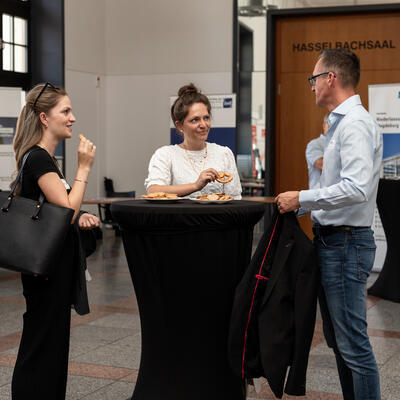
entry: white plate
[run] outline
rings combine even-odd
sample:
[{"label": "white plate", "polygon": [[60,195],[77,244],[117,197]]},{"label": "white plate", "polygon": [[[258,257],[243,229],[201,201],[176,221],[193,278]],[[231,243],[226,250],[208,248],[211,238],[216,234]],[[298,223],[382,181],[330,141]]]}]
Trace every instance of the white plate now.
[{"label": "white plate", "polygon": [[197,203],[202,204],[223,204],[228,203],[234,201],[233,199],[227,200],[209,200],[205,199],[189,198],[191,200]]},{"label": "white plate", "polygon": [[178,198],[171,199],[165,198],[142,198],[140,199],[152,202],[161,203],[163,202],[172,203],[176,202],[181,199],[180,197]]}]

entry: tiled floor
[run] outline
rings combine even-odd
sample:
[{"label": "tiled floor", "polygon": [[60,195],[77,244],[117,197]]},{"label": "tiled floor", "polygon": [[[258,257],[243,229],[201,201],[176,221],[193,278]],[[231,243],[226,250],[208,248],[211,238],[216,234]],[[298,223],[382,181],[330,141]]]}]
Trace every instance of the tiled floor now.
[{"label": "tiled floor", "polygon": [[[124,253],[121,239],[115,236],[111,230],[105,230],[104,240],[98,242],[98,250],[88,259],[89,267],[93,280],[88,284],[92,313],[83,317],[74,314],[72,322],[70,361],[67,399],[104,400],[124,400],[131,395],[135,382],[140,359],[140,325],[138,310]],[[368,313],[369,331],[381,374],[382,400],[400,400],[400,304],[369,297],[368,302]],[[22,318],[25,306],[18,274],[0,270],[0,400],[11,400],[10,383],[21,332]],[[309,364],[307,385],[308,395],[303,399],[341,400],[339,384],[333,355],[327,347],[322,335],[320,318],[318,319]],[[274,399],[264,380],[257,381],[258,392],[250,385],[248,399]],[[286,400],[299,398],[285,395]],[[376,274],[372,274],[370,281],[376,280]]]}]

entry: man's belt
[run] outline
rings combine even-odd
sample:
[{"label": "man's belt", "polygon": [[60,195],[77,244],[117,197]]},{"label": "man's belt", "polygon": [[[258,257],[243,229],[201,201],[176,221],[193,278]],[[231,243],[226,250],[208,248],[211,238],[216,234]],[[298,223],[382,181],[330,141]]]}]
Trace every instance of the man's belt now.
[{"label": "man's belt", "polygon": [[363,226],[363,227],[343,225],[339,226],[314,224],[312,229],[315,236],[316,235],[320,235],[325,236],[333,234],[339,232],[346,232],[354,230],[368,229],[371,227],[367,227]]}]

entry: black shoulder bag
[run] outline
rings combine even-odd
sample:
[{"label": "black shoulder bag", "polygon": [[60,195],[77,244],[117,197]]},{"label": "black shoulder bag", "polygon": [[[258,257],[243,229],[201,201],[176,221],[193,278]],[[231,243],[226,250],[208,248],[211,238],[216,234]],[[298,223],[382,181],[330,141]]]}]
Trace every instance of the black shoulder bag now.
[{"label": "black shoulder bag", "polygon": [[16,186],[21,179],[23,169],[31,150],[24,155],[21,167],[14,184],[10,192],[0,192],[0,267],[3,268],[28,274],[34,274],[46,276],[50,275],[62,248],[74,214],[74,210],[44,202],[44,196],[41,192],[38,202],[36,201],[15,195]]}]

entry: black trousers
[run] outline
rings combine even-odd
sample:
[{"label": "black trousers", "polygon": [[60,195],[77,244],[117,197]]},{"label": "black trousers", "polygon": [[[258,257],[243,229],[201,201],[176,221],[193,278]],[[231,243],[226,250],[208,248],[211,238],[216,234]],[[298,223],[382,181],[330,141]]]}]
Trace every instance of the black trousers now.
[{"label": "black trousers", "polygon": [[12,400],[26,400],[30,399],[51,400],[65,400],[68,366],[69,343],[70,333],[71,301],[72,290],[74,250],[72,235],[69,235],[59,260],[52,274],[48,279],[26,275],[22,275],[23,293],[26,300],[26,311],[23,317],[23,331],[12,381]]}]

